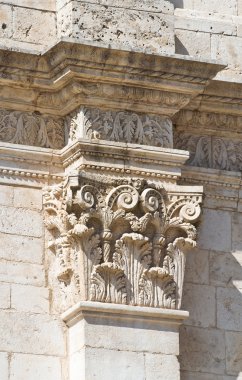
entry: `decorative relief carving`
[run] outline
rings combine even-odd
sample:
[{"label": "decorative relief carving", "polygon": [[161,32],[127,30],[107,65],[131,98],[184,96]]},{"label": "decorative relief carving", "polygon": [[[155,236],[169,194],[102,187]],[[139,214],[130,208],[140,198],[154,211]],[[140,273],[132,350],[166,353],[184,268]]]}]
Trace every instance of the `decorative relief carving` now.
[{"label": "decorative relief carving", "polygon": [[90,300],[104,302],[167,308],[180,308],[182,292],[186,253],[187,249],[196,245],[196,229],[194,225],[200,216],[200,205],[202,198],[200,194],[174,192],[170,194],[165,191],[161,183],[155,185],[144,180],[136,179],[125,179],[109,178],[105,181],[83,174],[70,177],[60,185],[46,188],[44,194],[45,223],[52,236],[49,246],[53,251],[55,256],[53,267],[56,274],[59,292],[62,298],[62,309],[80,300]]},{"label": "decorative relief carving", "polygon": [[151,145],[163,147],[172,147],[172,121],[167,117],[163,117],[151,115],[145,115],[124,111],[105,111],[98,109],[86,108],[82,107],[68,119],[70,141],[74,141],[81,137],[108,140],[121,142]]},{"label": "decorative relief carving", "polygon": [[240,132],[241,134],[242,124],[242,117],[237,116],[218,113],[209,113],[205,112],[193,111],[183,110],[185,111],[180,111],[174,119],[175,123],[179,126],[183,126],[191,128],[196,128],[196,130],[199,128],[213,130],[220,130],[222,129],[231,131]]},{"label": "decorative relief carving", "polygon": [[64,124],[61,119],[50,117],[45,117],[35,113],[30,113],[18,111],[0,110],[0,141],[11,143],[29,145],[50,148],[59,149],[63,147],[65,143],[65,137]]},{"label": "decorative relief carving", "polygon": [[190,159],[188,160],[188,164],[194,166],[204,167],[217,169],[224,170],[229,170],[238,171],[242,170],[242,142],[235,142],[215,136],[199,136],[181,132],[176,135],[175,142],[175,147],[179,149],[187,149],[190,153]]}]

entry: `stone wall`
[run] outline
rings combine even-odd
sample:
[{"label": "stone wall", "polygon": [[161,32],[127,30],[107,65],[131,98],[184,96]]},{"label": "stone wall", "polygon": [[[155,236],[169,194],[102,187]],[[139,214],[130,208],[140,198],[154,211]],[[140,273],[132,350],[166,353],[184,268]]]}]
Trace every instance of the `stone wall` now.
[{"label": "stone wall", "polygon": [[56,12],[55,14],[56,7],[55,0],[2,0],[0,6],[0,46],[4,48],[16,50],[36,52],[42,51],[54,44],[56,40]]},{"label": "stone wall", "polygon": [[0,255],[0,366],[1,380],[30,380],[34,378],[40,380],[44,378],[49,380],[64,379],[66,370],[64,360],[66,349],[63,327],[57,316],[51,313],[51,294],[46,281],[46,259],[44,255],[43,220],[41,213],[42,207],[42,193],[40,189],[22,186],[0,185],[0,236],[1,242]]},{"label": "stone wall", "polygon": [[204,59],[213,59],[222,61],[228,65],[228,68],[219,74],[218,78],[222,80],[237,81],[241,81],[241,68],[242,24],[242,4],[240,0],[224,0],[220,2],[216,0],[174,0],[175,12],[175,25],[176,53],[181,54],[190,55]]},{"label": "stone wall", "polygon": [[190,311],[190,317],[185,323],[181,330],[181,356],[182,380],[237,380],[241,378],[242,363],[241,358],[242,336],[241,314],[242,302],[241,294],[242,272],[241,265],[242,261],[241,246],[241,214],[236,207],[232,210],[222,206],[218,207],[210,203],[204,210],[202,222],[200,228],[200,235],[197,249],[189,255],[187,266],[183,308]]},{"label": "stone wall", "polygon": [[[196,185],[204,185],[203,213],[198,230],[198,246],[188,253],[182,309],[190,312],[190,317],[181,328],[180,343],[181,380],[242,380],[242,269],[241,116],[242,92],[239,84],[234,86],[211,80],[220,69],[216,79],[241,82],[242,6],[241,0],[224,0],[220,2],[208,0],[140,1],[131,0],[112,2],[108,0],[96,1],[7,0],[0,3],[0,47],[7,49],[42,53],[62,38],[74,42],[54,48],[43,56],[14,55],[2,53],[4,63],[1,77],[0,120],[1,159],[0,165],[0,379],[5,380],[69,380],[67,358],[67,330],[57,311],[49,270],[55,255],[47,246],[50,235],[46,236],[42,206],[42,188],[63,180],[63,166],[69,170],[88,170],[98,176],[103,173],[109,177],[113,175],[154,179],[173,186],[176,181],[191,188]],[[175,356],[173,364],[165,357],[161,364],[158,355],[152,363],[147,379],[173,380],[179,378],[179,367]],[[184,54],[203,60],[221,60],[228,68],[213,64],[192,62],[190,57],[171,59],[142,54]],[[63,152],[63,162],[59,161],[60,150],[65,144],[65,120],[72,134],[68,145]],[[174,148],[188,150],[192,158],[183,166],[187,153],[172,150],[174,134]],[[31,152],[24,150],[15,156],[21,144],[34,145]],[[137,365],[143,356],[136,347]],[[78,49],[78,42],[93,46]],[[77,149],[79,138],[88,139]],[[110,49],[95,50],[94,45]],[[115,344],[115,355],[121,355]],[[131,50],[133,54],[127,54],[122,50]],[[162,378],[165,367],[167,379]],[[131,370],[135,380],[138,374]],[[133,133],[139,128],[139,135]]]}]

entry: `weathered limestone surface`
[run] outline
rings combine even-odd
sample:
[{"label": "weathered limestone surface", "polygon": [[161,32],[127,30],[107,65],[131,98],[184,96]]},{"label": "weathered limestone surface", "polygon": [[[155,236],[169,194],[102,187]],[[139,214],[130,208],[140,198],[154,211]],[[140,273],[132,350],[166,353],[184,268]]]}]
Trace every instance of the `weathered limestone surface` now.
[{"label": "weathered limestone surface", "polygon": [[[64,314],[63,318],[69,327],[69,331],[70,379],[77,380],[81,378],[90,379],[97,377],[101,380],[112,379],[114,372],[116,378],[120,380],[126,378],[134,380],[138,378],[153,380],[158,379],[177,380],[181,378],[177,356],[179,352],[179,326],[182,320],[187,317],[186,312],[175,311],[171,313],[167,310],[149,308],[86,302],[81,302]],[[101,360],[102,364],[100,369],[96,364]],[[137,341],[137,333],[141,339]]]},{"label": "weathered limestone surface", "polygon": [[[30,51],[31,55],[1,50],[0,107],[0,380],[80,380],[79,372],[89,379],[102,377],[113,380],[113,362],[116,366],[115,379],[180,380],[189,380],[240,380],[242,376],[242,213],[241,171],[242,167],[242,94],[241,85],[222,81],[241,81],[242,2],[238,0],[211,1],[207,0],[143,1],[128,0],[120,2],[107,0],[69,1],[3,0],[0,5],[0,44],[4,49]],[[178,334],[173,325],[158,327],[139,321],[122,323],[111,315],[108,321],[99,312],[94,316],[77,320],[69,328],[71,373],[69,377],[67,330],[59,315],[68,297],[70,306],[80,299],[79,284],[71,281],[77,267],[68,261],[68,249],[75,247],[72,238],[94,229],[103,244],[92,240],[95,248],[105,247],[106,261],[98,250],[92,280],[94,299],[113,300],[134,305],[151,302],[156,307],[158,302],[133,297],[122,277],[117,277],[121,284],[119,297],[100,273],[128,274],[127,269],[117,261],[118,254],[122,257],[114,243],[121,240],[116,227],[114,237],[107,226],[112,212],[123,214],[122,229],[131,235],[123,239],[131,245],[123,250],[131,253],[133,245],[151,240],[157,249],[175,240],[171,230],[158,240],[145,225],[151,221],[158,194],[170,197],[166,205],[172,204],[174,197],[187,197],[194,186],[204,186],[205,197],[201,222],[196,221],[198,246],[187,253],[183,298],[174,289],[174,283],[180,289],[184,278],[176,279],[174,268],[178,262],[157,261],[154,255],[144,255],[142,279],[152,274],[163,280],[169,278],[171,309],[182,301],[182,308],[191,312],[180,331],[180,352]],[[123,180],[140,179],[140,183],[124,183],[138,200],[136,209],[128,213],[119,205],[108,213],[103,212],[106,197],[101,196],[94,202],[102,211],[90,224],[86,214],[92,214],[92,192],[83,193],[81,183],[64,186],[63,202],[68,208],[57,211],[60,219],[66,209],[65,229],[57,223],[62,240],[45,229],[42,202],[43,186],[53,190],[53,199],[58,201],[65,175],[90,174],[98,191],[104,183],[113,191],[124,185]],[[184,214],[177,213],[175,236],[184,244],[180,218]],[[150,183],[155,195],[148,204],[143,201]],[[82,288],[83,299],[89,299],[89,276]],[[99,292],[101,284],[108,284],[112,295]],[[195,231],[190,227],[190,244],[195,245]],[[187,57],[170,57],[174,53],[192,55],[197,61]],[[62,37],[70,40],[51,48]],[[81,268],[91,268],[90,261],[81,263]],[[199,62],[212,57],[217,63]],[[188,150],[191,156],[185,165],[189,154],[176,149]],[[135,287],[134,275],[130,283]],[[218,59],[229,67],[218,64]]]}]

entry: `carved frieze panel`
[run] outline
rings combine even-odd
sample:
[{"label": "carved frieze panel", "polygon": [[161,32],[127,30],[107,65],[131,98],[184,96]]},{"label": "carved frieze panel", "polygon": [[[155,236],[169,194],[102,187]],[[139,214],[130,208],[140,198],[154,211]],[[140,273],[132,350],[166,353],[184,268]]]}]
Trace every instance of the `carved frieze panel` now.
[{"label": "carved frieze panel", "polygon": [[55,275],[56,280],[55,284],[59,297],[58,301],[60,308],[64,309],[81,300],[90,300],[94,301],[176,309],[180,308],[181,302],[186,255],[187,249],[196,246],[196,224],[200,215],[201,194],[179,192],[177,190],[170,193],[164,189],[162,183],[152,183],[137,178],[123,179],[110,177],[103,181],[84,173],[67,178],[61,185],[45,188],[44,197],[45,223],[52,237],[49,243],[49,247],[52,251],[53,263],[51,271],[51,276]]},{"label": "carved frieze panel", "polygon": [[64,124],[63,119],[44,116],[37,113],[33,113],[17,111],[2,110],[0,112],[0,141],[11,143],[35,146],[58,149],[62,148],[65,144],[65,135]]},{"label": "carved frieze panel", "polygon": [[72,142],[80,138],[90,138],[137,144],[165,147],[172,147],[173,142],[172,131],[172,121],[167,117],[163,117],[156,115],[148,115],[125,111],[115,111],[111,110],[107,111],[95,108],[89,108],[81,107],[68,118],[67,121],[69,132],[69,141]]},{"label": "carved frieze panel", "polygon": [[179,132],[175,138],[175,147],[179,149],[184,149],[190,151],[190,158],[187,163],[193,166],[204,167],[225,170],[242,171],[242,141],[232,141],[228,139],[219,137],[212,135],[193,135],[189,133]]}]

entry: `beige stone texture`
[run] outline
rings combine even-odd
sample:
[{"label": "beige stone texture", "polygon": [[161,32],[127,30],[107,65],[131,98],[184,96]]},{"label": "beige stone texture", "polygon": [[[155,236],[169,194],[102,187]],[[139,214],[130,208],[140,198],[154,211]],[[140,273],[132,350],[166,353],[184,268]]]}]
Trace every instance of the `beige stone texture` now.
[{"label": "beige stone texture", "polygon": [[0,283],[0,309],[9,309],[10,307],[11,300],[10,291],[10,284]]},{"label": "beige stone texture", "polygon": [[[87,321],[82,320],[81,327],[77,325],[71,328],[70,333],[69,331],[71,341],[75,342],[72,346],[76,352],[86,346],[98,348],[104,347],[110,350],[114,350],[118,348],[123,351],[141,352],[145,351],[150,353],[154,352],[169,355],[179,355],[179,339],[176,328],[170,328],[166,327],[158,329],[156,323],[149,322],[144,324],[144,322],[140,320],[129,322],[118,321],[114,323],[106,323],[106,319],[99,317],[97,322],[97,316],[88,318]],[[105,338],[109,336],[109,341]],[[139,339],[137,340],[137,335],[139,335]]]},{"label": "beige stone texture", "polygon": [[162,379],[170,380],[180,380],[180,366],[178,360],[176,356],[169,355],[165,355],[153,354],[145,353],[145,380],[164,380]]},{"label": "beige stone texture", "polygon": [[242,38],[238,37],[230,36],[216,35],[212,35],[211,38],[211,58],[220,60],[222,59],[227,62],[228,62],[230,67],[235,69],[239,69],[241,64],[241,56]]},{"label": "beige stone texture", "polygon": [[13,204],[13,194],[14,188],[10,186],[6,186],[0,185],[0,205],[8,206],[12,206]]},{"label": "beige stone texture", "polygon": [[185,281],[189,283],[200,284],[204,284],[208,285],[209,283],[209,251],[200,249],[199,248],[195,248],[188,253],[187,258],[185,276]]},{"label": "beige stone texture", "polygon": [[27,8],[40,9],[54,11],[56,10],[56,0],[1,0],[1,3],[5,4],[10,4],[14,6],[22,7]]},{"label": "beige stone texture", "polygon": [[231,289],[217,288],[217,323],[218,327],[222,329],[238,331],[242,331],[242,292],[237,289]]},{"label": "beige stone texture", "polygon": [[56,380],[62,378],[61,370],[61,366],[60,359],[55,357],[39,355],[19,354],[14,354],[11,359],[10,368],[10,375],[9,379],[12,380],[44,380],[42,379],[49,380]]},{"label": "beige stone texture", "polygon": [[231,250],[231,213],[219,210],[204,209],[201,224],[199,228],[198,243],[198,247],[203,249],[207,249],[219,251],[228,252]]},{"label": "beige stone texture", "polygon": [[208,33],[189,31],[190,30],[176,29],[176,53],[180,54],[189,55],[195,57],[199,57],[205,59],[209,59],[211,56],[211,51],[210,36]]},{"label": "beige stone texture", "polygon": [[204,285],[198,285],[187,283],[184,288],[183,302],[182,307],[183,310],[189,310],[189,319],[184,323],[195,326],[199,326],[208,328],[211,327],[215,327],[216,323],[216,309],[215,288],[210,286]]},{"label": "beige stone texture", "polygon": [[10,38],[12,35],[13,31],[12,14],[13,14],[12,7],[8,5],[1,4],[0,11],[0,38],[6,37],[4,38]]},{"label": "beige stone texture", "polygon": [[5,352],[0,352],[0,366],[1,376],[1,380],[9,380],[9,365],[8,354]]},{"label": "beige stone texture", "polygon": [[2,259],[19,262],[23,262],[35,264],[42,264],[43,260],[43,241],[41,238],[37,238],[25,236],[17,235],[13,235],[6,233],[0,233],[0,238],[1,242],[0,249],[0,259]]},{"label": "beige stone texture", "polygon": [[14,206],[16,207],[20,207],[34,209],[41,210],[42,208],[42,191],[37,189],[25,188],[21,188],[18,187],[14,188]]},{"label": "beige stone texture", "polygon": [[206,12],[215,13],[226,14],[237,15],[237,0],[224,0],[223,2],[219,3],[219,7],[217,0],[193,0],[193,8],[199,11],[203,11],[206,10]]},{"label": "beige stone texture", "polygon": [[48,313],[49,311],[50,296],[49,291],[47,288],[34,287],[29,285],[28,286],[16,284],[11,285],[11,308],[12,308],[18,311],[37,313],[43,314],[44,313]]},{"label": "beige stone texture", "polygon": [[[173,13],[173,9],[174,9],[172,2],[164,0],[163,1],[155,0],[147,0],[143,2],[139,2],[138,0],[114,0],[116,1],[108,0],[90,0],[89,3],[100,5],[109,6],[116,8],[120,8],[135,9],[143,11],[159,12],[164,13]],[[57,5],[60,9],[62,7],[73,0],[57,0]],[[85,1],[80,0],[76,0],[76,4],[84,2]]]},{"label": "beige stone texture", "polygon": [[57,356],[61,357],[65,355],[65,342],[63,336],[63,327],[59,321],[50,316],[38,314],[24,313],[9,311],[0,311],[0,333],[1,337],[0,344],[0,351],[5,351],[23,353]]},{"label": "beige stone texture", "polygon": [[240,251],[226,253],[210,251],[210,256],[209,266],[210,274],[210,283],[215,286],[231,287],[235,287],[241,289],[242,289],[242,255]]},{"label": "beige stone texture", "polygon": [[233,214],[232,225],[232,248],[234,251],[238,251],[238,255],[242,250],[242,236],[241,232],[242,224],[242,217],[241,213],[235,213]]},{"label": "beige stone texture", "polygon": [[45,282],[45,273],[43,267],[39,265],[35,264],[16,262],[12,261],[0,260],[0,281],[12,283],[27,284],[38,286],[44,286]]},{"label": "beige stone texture", "polygon": [[179,29],[203,32],[208,33],[226,35],[236,35],[237,29],[236,24],[232,22],[232,17],[224,16],[217,13],[201,12],[194,11],[190,11],[186,9],[177,9],[175,12],[175,28]]},{"label": "beige stone texture", "polygon": [[[126,379],[133,380],[141,379],[145,378],[144,358],[144,354],[140,353],[114,350],[108,350],[104,348],[94,348],[84,347],[81,352],[75,353],[71,359],[71,363],[73,361],[77,363],[75,367],[71,366],[72,368],[70,374],[71,379],[76,380],[80,380],[80,373],[86,379],[93,379],[97,378],[101,380],[107,379],[108,380],[112,380],[114,375],[116,380],[122,380]],[[157,379],[154,376],[152,380]],[[115,364],[115,373],[114,370],[114,362]],[[172,380],[176,380],[175,376]]]},{"label": "beige stone texture", "polygon": [[33,237],[42,237],[42,229],[43,221],[41,215],[37,211],[27,210],[19,208],[7,207],[2,207],[0,210],[0,232],[4,233],[8,233]]},{"label": "beige stone texture", "polygon": [[241,380],[242,378],[240,375],[236,376],[237,377],[231,376],[226,376],[216,375],[207,373],[189,372],[185,371],[181,373],[181,380]]},{"label": "beige stone texture", "polygon": [[[44,46],[49,46],[53,44],[55,40],[56,36],[55,15],[54,13],[42,11],[34,9],[18,7],[14,7],[13,12],[13,39],[17,41],[23,41],[26,43],[33,43],[38,44]],[[41,40],[40,37],[40,30],[41,32]]]},{"label": "beige stone texture", "polygon": [[224,331],[216,329],[207,329],[189,326],[185,326],[180,329],[181,351],[181,366],[183,370],[190,371],[194,371],[194,369],[198,372],[210,373],[214,375],[219,374],[223,375],[225,371],[225,344]]},{"label": "beige stone texture", "polygon": [[95,42],[102,45],[131,50],[138,50],[153,53],[159,53],[163,52],[170,53],[174,53],[174,25],[173,16],[154,12],[145,12],[134,9],[129,9],[118,7],[109,7],[102,5],[86,3],[84,2],[72,1],[62,8],[58,15],[58,21],[59,35],[71,37],[80,42]]},{"label": "beige stone texture", "polygon": [[241,371],[242,365],[242,333],[234,332],[226,332],[226,363],[227,373],[230,375],[236,375],[240,374],[239,379],[242,375]]}]

